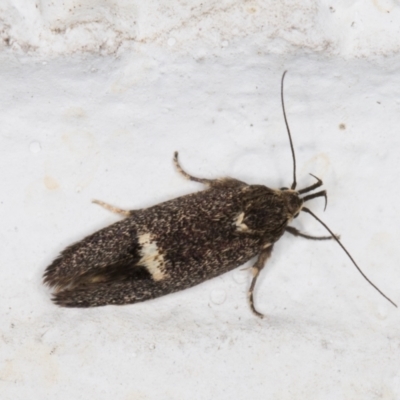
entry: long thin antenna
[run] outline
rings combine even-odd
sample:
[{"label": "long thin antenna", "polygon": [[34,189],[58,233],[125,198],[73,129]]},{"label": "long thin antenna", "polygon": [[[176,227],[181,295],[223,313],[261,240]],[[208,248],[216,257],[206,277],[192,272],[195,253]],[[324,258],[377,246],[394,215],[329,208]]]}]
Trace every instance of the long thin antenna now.
[{"label": "long thin antenna", "polygon": [[327,225],[321,220],[312,212],[307,208],[303,206],[302,210],[312,215],[320,224],[324,226],[327,231],[331,234],[332,238],[336,240],[336,241],[341,247],[348,256],[360,273],[369,284],[373,287],[385,298],[392,304],[397,308],[398,307],[396,303],[395,303],[388,297],[373,283],[370,280],[362,271],[356,263],[350,254],[344,246],[340,241],[333,233]]},{"label": "long thin antenna", "polygon": [[284,71],[281,81],[281,100],[284,118],[289,138],[292,155],[293,163],[293,182],[291,186],[292,191],[293,190],[295,189],[297,185],[296,176],[296,161],[293,143],[288,123],[285,110],[284,99],[284,92],[283,88],[284,84],[284,79],[287,72],[288,71]]}]

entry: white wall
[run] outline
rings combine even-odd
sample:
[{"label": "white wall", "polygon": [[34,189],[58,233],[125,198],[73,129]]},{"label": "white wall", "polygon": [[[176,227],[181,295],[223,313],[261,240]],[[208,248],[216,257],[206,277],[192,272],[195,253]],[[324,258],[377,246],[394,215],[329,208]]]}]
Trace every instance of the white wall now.
[{"label": "white wall", "polygon": [[[229,176],[278,188],[291,183],[291,159],[280,103],[280,77],[287,68],[286,107],[297,155],[299,187],[313,182],[308,172],[323,178],[330,201],[325,215],[321,199],[308,204],[338,234],[366,274],[388,295],[400,304],[400,279],[398,234],[400,207],[398,196],[400,101],[400,3],[394,0],[354,1],[158,1],[65,1],[57,5],[48,1],[4,0],[0,4],[0,146],[1,179],[0,204],[2,249],[0,256],[0,390],[4,399],[282,399],[400,399],[400,313],[368,285],[336,243],[313,242],[285,236],[277,245],[256,289],[256,304],[267,317],[262,321],[252,315],[245,299],[251,271],[239,269],[187,291],[137,305],[86,310],[57,308],[50,302],[50,293],[41,283],[42,272],[64,247],[119,218],[90,203],[97,198],[128,209],[141,208],[202,188],[182,179],[172,167],[172,152],[179,150],[183,166],[194,175],[209,177]],[[293,224],[307,232],[323,234],[323,229],[305,213]]]}]

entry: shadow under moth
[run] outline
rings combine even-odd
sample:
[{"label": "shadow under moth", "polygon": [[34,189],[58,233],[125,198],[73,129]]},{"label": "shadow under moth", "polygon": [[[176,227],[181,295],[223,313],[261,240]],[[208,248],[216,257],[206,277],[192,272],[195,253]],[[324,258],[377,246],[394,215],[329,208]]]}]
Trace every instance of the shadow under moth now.
[{"label": "shadow under moth", "polygon": [[[210,179],[196,178],[183,170],[178,161],[178,152],[174,156],[174,162],[177,169],[185,178],[206,185],[205,190],[170,200],[145,209],[126,211],[99,201],[93,201],[113,212],[123,215],[124,219],[98,231],[65,249],[44,272],[44,283],[55,289],[53,300],[56,304],[66,307],[88,307],[130,304],[156,298],[194,286],[238,267],[257,255],[256,261],[252,267],[252,279],[248,293],[251,310],[258,316],[263,317],[254,306],[253,293],[258,276],[272,252],[274,245],[285,232],[308,239],[317,240],[333,239],[339,244],[362,275],[380,294],[397,307],[395,303],[379,290],[363,273],[338,238],[304,203],[315,198],[324,197],[326,208],[327,196],[325,190],[309,193],[322,186],[323,182],[314,176],[316,183],[296,191],[296,164],[294,148],[286,116],[283,94],[284,72],[281,83],[281,102],[293,159],[293,182],[290,188],[272,189],[262,185],[250,185],[232,178]],[[310,214],[329,232],[329,236],[313,236],[301,232],[288,224],[302,211]]]}]

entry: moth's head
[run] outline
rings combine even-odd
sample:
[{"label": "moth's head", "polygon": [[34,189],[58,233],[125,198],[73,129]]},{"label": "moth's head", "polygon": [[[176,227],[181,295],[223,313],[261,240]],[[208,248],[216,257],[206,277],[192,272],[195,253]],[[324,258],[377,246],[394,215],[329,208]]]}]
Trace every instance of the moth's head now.
[{"label": "moth's head", "polygon": [[295,218],[297,217],[300,212],[304,202],[304,200],[300,197],[298,192],[294,190],[286,188],[281,188],[280,190],[281,196],[282,196],[286,206],[290,219]]},{"label": "moth's head", "polygon": [[300,190],[296,190],[287,188],[281,188],[280,191],[285,201],[289,214],[292,218],[296,218],[303,207],[303,204],[307,201],[319,197],[325,197],[325,209],[327,205],[327,195],[325,190],[319,191],[315,193],[310,194],[303,197],[300,197],[301,194],[307,193],[323,185],[323,181],[311,174],[310,175],[317,179],[317,183]]}]

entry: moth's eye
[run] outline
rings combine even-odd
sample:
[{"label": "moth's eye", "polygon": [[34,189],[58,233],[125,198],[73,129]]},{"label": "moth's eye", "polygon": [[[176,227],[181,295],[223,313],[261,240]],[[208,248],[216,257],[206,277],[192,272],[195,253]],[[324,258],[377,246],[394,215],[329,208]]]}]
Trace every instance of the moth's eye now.
[{"label": "moth's eye", "polygon": [[290,190],[286,187],[284,187],[280,188],[281,191],[288,190]]}]

